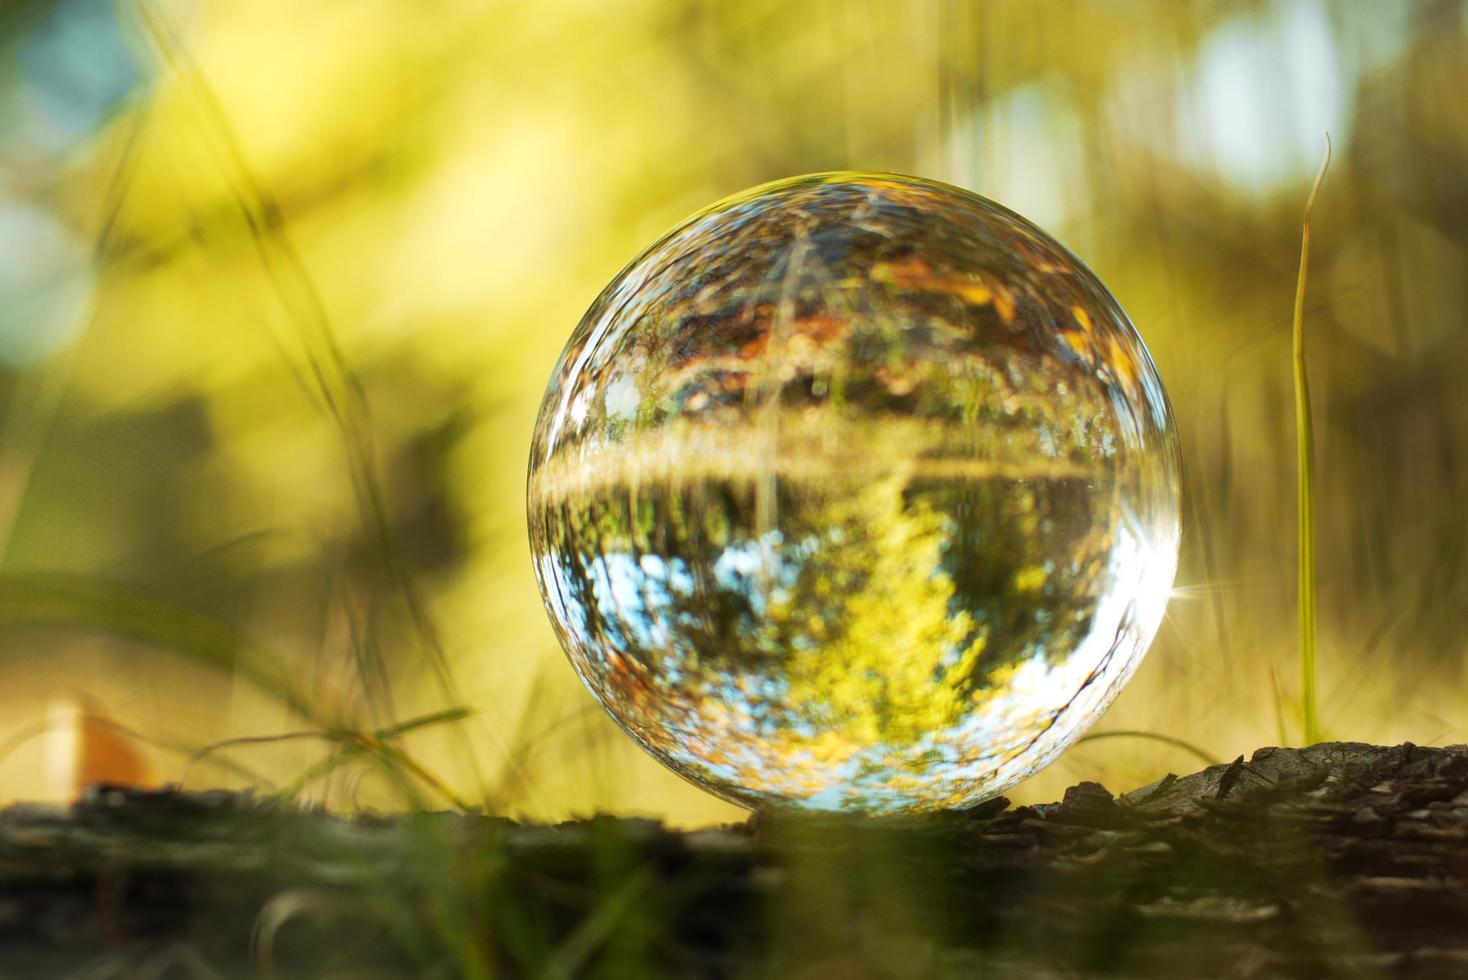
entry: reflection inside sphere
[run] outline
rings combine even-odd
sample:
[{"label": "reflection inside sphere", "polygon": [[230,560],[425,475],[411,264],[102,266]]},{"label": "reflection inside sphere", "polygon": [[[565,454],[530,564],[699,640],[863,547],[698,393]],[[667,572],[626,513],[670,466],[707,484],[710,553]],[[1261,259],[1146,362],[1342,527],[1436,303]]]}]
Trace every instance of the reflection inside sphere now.
[{"label": "reflection inside sphere", "polygon": [[963,806],[995,795],[1046,764],[1100,716],[1135,668],[1158,626],[1177,561],[1178,451],[1169,410],[1152,362],[1118,304],[1084,266],[1036,227],[989,201],[945,185],[888,175],[826,174],[757,187],[695,216],[633,261],[598,298],[575,331],[552,377],[533,439],[528,504],[536,574],[559,638],[585,683],[636,741],[677,772],[734,802],[887,812]]}]

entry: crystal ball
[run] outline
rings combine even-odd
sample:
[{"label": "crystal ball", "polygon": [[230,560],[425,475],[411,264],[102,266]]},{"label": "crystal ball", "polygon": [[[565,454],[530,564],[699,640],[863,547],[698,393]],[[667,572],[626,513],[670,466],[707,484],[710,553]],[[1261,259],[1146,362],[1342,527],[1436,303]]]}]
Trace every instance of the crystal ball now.
[{"label": "crystal ball", "polygon": [[834,173],[783,179],[728,198],[687,220],[632,260],[599,295],[571,335],[549,382],[532,439],[527,510],[535,572],[554,630],[584,684],[637,743],[691,782],[738,804],[889,813],[964,807],[994,796],[1048,764],[1103,713],[1138,666],[1159,625],[1175,573],[1179,533],[1179,448],[1169,405],[1152,359],[1117,301],[1078,258],[1025,218],[975,194],[941,183],[888,174]]}]

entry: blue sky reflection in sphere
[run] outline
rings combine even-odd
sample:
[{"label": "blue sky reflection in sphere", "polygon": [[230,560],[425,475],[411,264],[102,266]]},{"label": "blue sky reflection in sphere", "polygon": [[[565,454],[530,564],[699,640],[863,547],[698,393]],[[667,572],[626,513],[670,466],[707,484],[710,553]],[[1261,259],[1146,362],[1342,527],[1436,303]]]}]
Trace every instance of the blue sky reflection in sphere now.
[{"label": "blue sky reflection in sphere", "polygon": [[896,813],[967,805],[994,796],[1047,764],[1099,717],[1134,671],[1159,625],[1176,567],[1180,462],[1171,413],[1151,359],[1117,302],[1082,264],[1037,227],[990,201],[949,186],[895,175],[837,173],[793,178],[742,192],[693,217],[638,257],[602,292],[574,332],[549,383],[532,444],[528,505],[535,568],[556,633],[582,679],[617,721],[656,758],[697,784],[740,804]]}]

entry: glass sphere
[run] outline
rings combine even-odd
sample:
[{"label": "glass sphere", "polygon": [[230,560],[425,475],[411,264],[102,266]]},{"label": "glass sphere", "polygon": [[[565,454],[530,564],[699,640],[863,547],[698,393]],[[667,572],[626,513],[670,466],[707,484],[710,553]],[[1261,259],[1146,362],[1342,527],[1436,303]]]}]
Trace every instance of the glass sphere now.
[{"label": "glass sphere", "polygon": [[533,437],[528,486],[529,531],[538,583],[555,630],[581,679],[630,736],[671,769],[735,803],[885,813],[964,807],[996,795],[1049,763],[1099,717],[1135,670],[1158,627],[1175,573],[1179,531],[1179,449],[1168,403],[1151,358],[1117,301],[1076,257],[1023,217],[974,194],[935,182],[884,174],[834,173],[785,179],[730,197],[686,221],[631,262],[597,298],[572,335],[551,377]]}]

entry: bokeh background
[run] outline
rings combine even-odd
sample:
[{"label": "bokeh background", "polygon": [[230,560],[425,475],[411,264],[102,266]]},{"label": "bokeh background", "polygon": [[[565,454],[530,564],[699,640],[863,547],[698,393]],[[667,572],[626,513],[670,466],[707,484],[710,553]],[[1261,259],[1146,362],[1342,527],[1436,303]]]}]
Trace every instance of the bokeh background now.
[{"label": "bokeh background", "polygon": [[[1468,6],[1456,0],[864,2],[297,0],[10,0],[0,7],[0,799],[56,799],[74,791],[84,749],[153,780],[283,790],[341,807],[485,801],[492,809],[548,819],[600,808],[699,823],[740,816],[644,757],[591,702],[555,645],[535,590],[526,543],[523,494],[528,438],[546,377],[578,316],[625,261],[688,213],[746,186],[794,173],[846,168],[891,170],[950,180],[1031,217],[1087,260],[1128,309],[1158,362],[1177,413],[1188,475],[1183,565],[1168,619],[1149,659],[1097,731],[1147,733],[1084,742],[1013,796],[1040,801],[1084,777],[1124,790],[1200,763],[1166,735],[1220,759],[1301,737],[1295,615],[1295,478],[1289,332],[1303,202],[1329,130],[1337,152],[1316,211],[1306,319],[1318,443],[1321,720],[1326,737],[1442,744],[1468,735],[1468,397]],[[385,732],[401,765],[382,765],[351,733]]]}]

